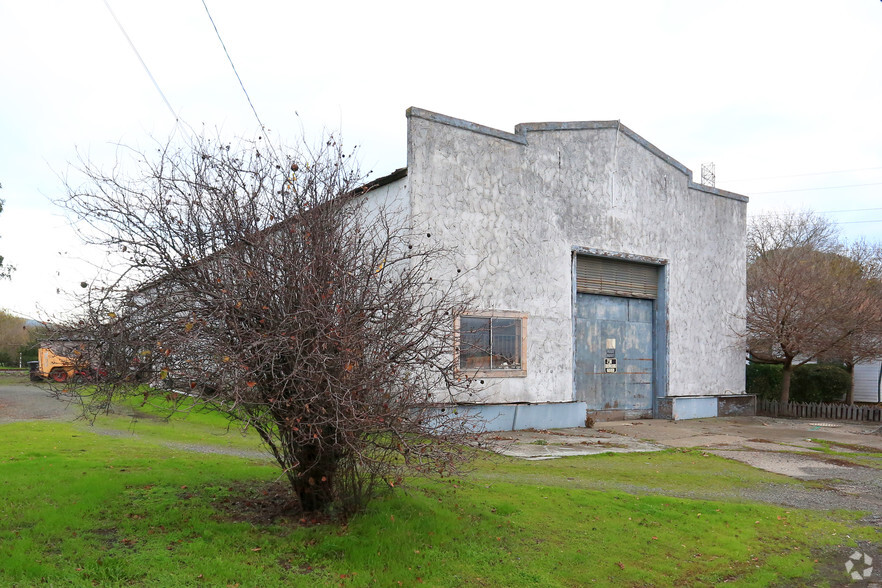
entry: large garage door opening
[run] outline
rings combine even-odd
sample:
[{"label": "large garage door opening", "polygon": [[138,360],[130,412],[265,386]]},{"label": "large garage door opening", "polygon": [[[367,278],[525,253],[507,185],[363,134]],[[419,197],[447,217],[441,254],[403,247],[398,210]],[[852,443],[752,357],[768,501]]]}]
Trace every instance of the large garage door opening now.
[{"label": "large garage door opening", "polygon": [[575,400],[587,402],[589,410],[604,411],[608,410],[627,411],[630,417],[652,416],[655,360],[655,326],[654,315],[655,301],[658,297],[659,271],[658,266],[605,258],[578,255],[576,259],[576,297],[574,311],[575,354],[574,361]]}]

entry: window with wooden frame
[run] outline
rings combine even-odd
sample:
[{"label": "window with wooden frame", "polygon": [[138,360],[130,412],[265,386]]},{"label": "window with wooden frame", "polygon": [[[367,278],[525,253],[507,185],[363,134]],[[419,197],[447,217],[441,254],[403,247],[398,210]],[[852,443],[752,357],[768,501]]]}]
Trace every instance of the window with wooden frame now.
[{"label": "window with wooden frame", "polygon": [[507,311],[490,311],[492,312],[463,315],[456,319],[457,351],[456,365],[459,371],[470,376],[497,377],[526,377],[526,356],[527,314]]}]

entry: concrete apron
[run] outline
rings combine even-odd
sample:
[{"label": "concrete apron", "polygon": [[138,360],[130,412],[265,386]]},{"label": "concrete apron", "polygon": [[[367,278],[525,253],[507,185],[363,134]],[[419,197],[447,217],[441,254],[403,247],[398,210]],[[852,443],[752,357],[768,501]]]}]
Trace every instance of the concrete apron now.
[{"label": "concrete apron", "polygon": [[[483,437],[493,450],[506,455],[528,459],[547,459],[568,456],[616,452],[656,451],[670,447],[703,449],[720,456],[740,461],[764,470],[806,480],[849,477],[844,474],[855,466],[830,458],[817,450],[825,447],[817,440],[867,448],[863,451],[882,451],[882,435],[878,434],[879,425],[811,419],[778,419],[766,417],[719,417],[678,421],[655,419],[601,422],[593,429],[579,428],[551,430],[531,430],[488,433]],[[839,446],[832,448],[838,452],[849,452],[848,448]]]},{"label": "concrete apron", "polygon": [[[766,417],[723,417],[678,421],[650,420],[599,424],[599,428],[630,436],[646,439],[671,447],[700,448],[720,456],[740,461],[757,468],[803,480],[849,479],[853,477],[882,479],[878,472],[847,462],[847,456],[830,456],[821,451],[827,449],[823,441],[839,444],[829,448],[838,453],[882,452],[882,436],[879,423],[872,424],[816,419],[785,419]],[[882,485],[874,481],[873,486]]]},{"label": "concrete apron", "polygon": [[491,450],[501,454],[531,460],[540,460],[571,456],[590,455],[612,452],[616,453],[657,451],[665,449],[663,445],[597,429],[579,428],[568,428],[564,429],[544,430],[531,429],[512,431],[502,431],[485,433],[481,440],[488,445]]}]

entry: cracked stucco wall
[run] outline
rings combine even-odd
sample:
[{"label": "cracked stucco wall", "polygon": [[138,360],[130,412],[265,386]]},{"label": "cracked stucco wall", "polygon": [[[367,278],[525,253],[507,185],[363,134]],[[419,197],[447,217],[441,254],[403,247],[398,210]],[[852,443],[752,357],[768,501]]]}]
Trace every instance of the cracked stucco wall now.
[{"label": "cracked stucco wall", "polygon": [[521,125],[511,134],[417,109],[408,110],[408,166],[406,190],[414,219],[427,238],[458,250],[461,268],[445,268],[449,272],[477,266],[467,277],[467,287],[479,297],[481,309],[528,312],[527,377],[487,379],[484,402],[567,402],[573,400],[572,256],[574,248],[588,248],[666,260],[667,326],[667,385],[656,396],[744,393],[744,352],[737,333],[743,332],[745,305],[745,263],[746,197],[692,184],[690,171],[619,123],[540,123]]}]

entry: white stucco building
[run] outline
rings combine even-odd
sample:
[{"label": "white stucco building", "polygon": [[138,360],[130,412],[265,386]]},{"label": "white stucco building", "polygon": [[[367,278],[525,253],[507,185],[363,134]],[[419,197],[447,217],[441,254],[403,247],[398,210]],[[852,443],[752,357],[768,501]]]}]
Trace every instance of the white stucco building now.
[{"label": "white stucco building", "polygon": [[738,334],[744,332],[746,201],[744,196],[695,183],[690,170],[617,121],[526,123],[509,133],[412,107],[407,113],[407,168],[380,181],[377,193],[398,202],[428,239],[456,250],[464,267],[478,267],[467,275],[467,287],[477,298],[479,310],[473,316],[459,317],[458,365],[464,372],[477,375],[485,387],[470,410],[479,411],[495,429],[584,425],[585,418],[692,417],[753,412],[752,398],[744,395],[744,346]]}]

